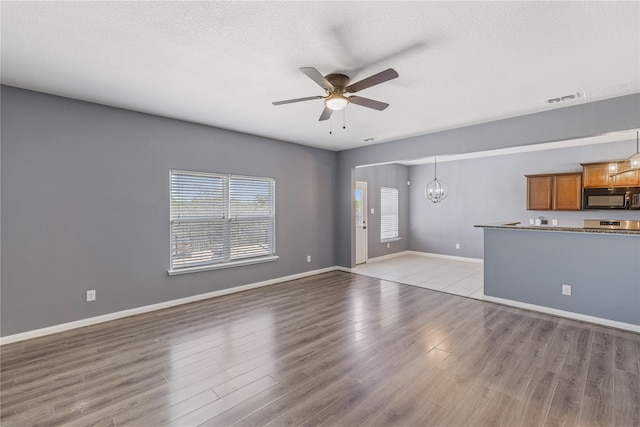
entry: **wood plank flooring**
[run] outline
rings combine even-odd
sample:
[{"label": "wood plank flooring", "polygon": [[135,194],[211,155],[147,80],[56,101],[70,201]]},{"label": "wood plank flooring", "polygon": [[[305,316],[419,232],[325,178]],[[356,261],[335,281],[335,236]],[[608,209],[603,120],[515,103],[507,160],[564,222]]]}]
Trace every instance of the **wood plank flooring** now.
[{"label": "wood plank flooring", "polygon": [[1,347],[1,426],[273,426],[296,425],[341,426],[593,426],[640,426],[640,335],[354,274],[333,272],[13,344]]}]

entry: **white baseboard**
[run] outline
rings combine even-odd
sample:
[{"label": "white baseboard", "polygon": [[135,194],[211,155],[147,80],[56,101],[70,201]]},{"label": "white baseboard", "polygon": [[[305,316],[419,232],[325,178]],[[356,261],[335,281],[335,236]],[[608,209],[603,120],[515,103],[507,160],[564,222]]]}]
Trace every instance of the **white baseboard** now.
[{"label": "white baseboard", "polygon": [[482,259],[468,257],[464,257],[448,255],[433,253],[422,252],[416,251],[405,251],[405,254],[416,255],[421,256],[441,258],[452,260],[464,261],[469,262],[479,263],[483,263],[485,261]]},{"label": "white baseboard", "polygon": [[[482,259],[456,256],[416,251],[407,250],[399,252],[381,256],[367,259],[367,263],[373,263],[406,255],[414,255],[428,257],[432,257],[453,260],[471,262],[478,263],[482,263],[485,261]],[[350,272],[354,272],[356,270],[352,269]],[[347,269],[342,270],[347,272]]]},{"label": "white baseboard", "polygon": [[601,325],[640,333],[640,325],[636,325],[597,317],[593,316],[576,313],[522,302],[484,295],[482,300],[510,306],[516,307],[567,318]]},{"label": "white baseboard", "polygon": [[410,251],[400,251],[402,252],[398,252],[390,254],[372,258],[368,258],[366,261],[367,263],[376,262],[401,256],[406,255],[410,253]]},{"label": "white baseboard", "polygon": [[2,337],[0,337],[0,346],[25,340],[39,337],[97,324],[122,318],[176,306],[211,298],[288,281],[337,270],[351,273],[350,269],[337,266],[325,268],[301,273],[255,283],[230,288],[159,303],[120,311],[61,324]]}]

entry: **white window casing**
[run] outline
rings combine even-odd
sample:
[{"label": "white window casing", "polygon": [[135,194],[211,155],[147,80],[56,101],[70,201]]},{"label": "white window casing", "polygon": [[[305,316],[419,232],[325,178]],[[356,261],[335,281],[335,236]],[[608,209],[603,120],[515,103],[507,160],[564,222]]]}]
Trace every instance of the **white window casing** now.
[{"label": "white window casing", "polygon": [[271,261],[277,259],[275,248],[275,179],[269,178],[211,173],[171,170],[170,197],[171,208],[170,212],[171,244],[170,275]]}]

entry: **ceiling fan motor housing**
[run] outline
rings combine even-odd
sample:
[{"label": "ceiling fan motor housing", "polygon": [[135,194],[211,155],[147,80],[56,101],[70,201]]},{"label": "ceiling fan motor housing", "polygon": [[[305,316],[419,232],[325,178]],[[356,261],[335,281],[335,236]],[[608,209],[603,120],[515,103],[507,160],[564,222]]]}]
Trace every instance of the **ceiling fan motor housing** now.
[{"label": "ceiling fan motor housing", "polygon": [[348,76],[341,74],[329,74],[324,77],[334,88],[333,90],[327,91],[328,95],[325,99],[325,103],[326,107],[334,111],[341,110],[347,106],[349,102],[349,98],[344,95],[346,88],[349,84],[350,80]]},{"label": "ceiling fan motor housing", "polygon": [[331,93],[343,93],[350,82],[350,80],[348,76],[341,74],[329,74],[324,77],[328,81],[333,85],[336,90]]}]

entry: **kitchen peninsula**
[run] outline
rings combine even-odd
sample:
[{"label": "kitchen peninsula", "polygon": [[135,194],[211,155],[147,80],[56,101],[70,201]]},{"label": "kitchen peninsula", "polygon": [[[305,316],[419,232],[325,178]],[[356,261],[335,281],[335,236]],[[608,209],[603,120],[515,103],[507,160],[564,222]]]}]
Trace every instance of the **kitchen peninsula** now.
[{"label": "kitchen peninsula", "polygon": [[[640,332],[640,230],[619,230],[566,227],[536,226],[522,226],[517,223],[475,226],[484,229],[484,292],[486,300],[512,305]],[[569,285],[564,292],[570,291],[571,295],[563,295],[563,285]]]}]

